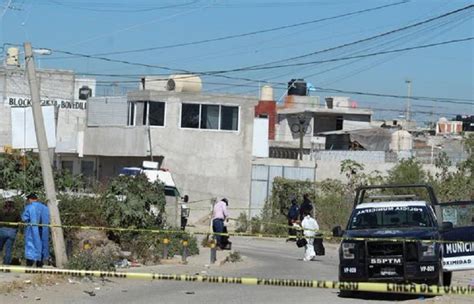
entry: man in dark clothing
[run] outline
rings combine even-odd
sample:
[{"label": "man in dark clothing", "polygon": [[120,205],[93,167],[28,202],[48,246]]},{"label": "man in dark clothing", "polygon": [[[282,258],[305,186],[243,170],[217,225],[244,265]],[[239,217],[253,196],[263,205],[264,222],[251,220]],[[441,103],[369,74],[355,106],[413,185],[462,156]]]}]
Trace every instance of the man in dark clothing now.
[{"label": "man in dark clothing", "polygon": [[307,192],[303,197],[303,202],[300,207],[300,220],[302,221],[305,216],[305,212],[307,211],[307,214],[312,214],[313,212],[313,204],[309,198],[309,194]]},{"label": "man in dark clothing", "polygon": [[[5,246],[5,252],[3,260],[3,265],[10,265],[12,260],[12,251],[14,243],[16,238],[17,230],[16,226],[11,226],[4,224],[6,225],[0,225],[0,254]],[[4,222],[9,222],[16,223],[21,221],[20,212],[16,209],[13,201],[4,201],[4,205],[0,207],[0,220]]]},{"label": "man in dark clothing", "polygon": [[296,238],[293,238],[293,236],[296,236],[296,231],[294,228],[294,224],[298,221],[299,211],[299,207],[297,203],[296,199],[293,195],[291,198],[291,205],[287,216],[289,229],[288,231],[290,238],[288,238],[288,241],[296,241]]}]

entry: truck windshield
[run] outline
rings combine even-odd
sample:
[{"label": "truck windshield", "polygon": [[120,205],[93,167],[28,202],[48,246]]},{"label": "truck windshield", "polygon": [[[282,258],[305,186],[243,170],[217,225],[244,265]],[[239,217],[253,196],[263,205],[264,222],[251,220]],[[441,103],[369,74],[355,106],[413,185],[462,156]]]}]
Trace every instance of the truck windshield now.
[{"label": "truck windshield", "polygon": [[433,227],[433,222],[428,209],[424,206],[394,206],[391,207],[359,208],[354,210],[351,217],[349,229],[369,229],[389,227]]}]

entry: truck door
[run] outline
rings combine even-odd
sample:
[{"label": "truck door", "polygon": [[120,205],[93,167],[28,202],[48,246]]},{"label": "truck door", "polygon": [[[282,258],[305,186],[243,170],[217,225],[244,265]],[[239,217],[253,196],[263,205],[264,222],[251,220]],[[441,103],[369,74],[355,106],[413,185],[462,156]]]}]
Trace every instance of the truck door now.
[{"label": "truck door", "polygon": [[440,203],[441,208],[443,227],[441,230],[442,239],[444,240],[443,245],[443,270],[448,271],[469,270],[474,269],[474,201],[464,201],[460,202]]}]

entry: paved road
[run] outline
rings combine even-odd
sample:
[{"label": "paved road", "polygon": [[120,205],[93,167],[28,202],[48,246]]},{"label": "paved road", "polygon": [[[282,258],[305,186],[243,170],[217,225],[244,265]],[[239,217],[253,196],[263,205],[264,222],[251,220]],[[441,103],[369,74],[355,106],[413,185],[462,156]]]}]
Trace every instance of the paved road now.
[{"label": "paved road", "polygon": [[[81,282],[77,284],[67,283],[40,289],[32,288],[20,294],[0,296],[0,303],[109,303],[113,304],[126,303],[215,303],[224,304],[239,303],[290,303],[295,302],[299,304],[308,303],[386,303],[390,301],[401,301],[405,303],[417,303],[423,299],[423,303],[471,303],[472,299],[464,297],[444,297],[426,298],[370,294],[366,294],[361,298],[340,298],[336,290],[332,290],[280,287],[254,286],[158,281],[116,280],[102,283],[97,279],[93,282]],[[234,249],[240,252],[244,258],[243,262],[218,266],[205,267],[208,260],[208,250],[204,249],[201,255],[191,259],[189,265],[163,265],[135,269],[144,272],[151,271],[163,273],[184,273],[188,274],[205,273],[209,275],[240,276],[275,278],[314,279],[337,280],[337,256],[336,245],[326,244],[327,255],[312,262],[302,262],[303,249],[297,249],[294,243],[286,243],[281,240],[268,240],[244,238],[234,238]],[[455,280],[465,284],[473,277],[473,272],[455,274]],[[88,295],[84,291],[93,291],[95,296]],[[38,296],[42,300],[34,300]],[[223,253],[219,252],[222,258]]]}]

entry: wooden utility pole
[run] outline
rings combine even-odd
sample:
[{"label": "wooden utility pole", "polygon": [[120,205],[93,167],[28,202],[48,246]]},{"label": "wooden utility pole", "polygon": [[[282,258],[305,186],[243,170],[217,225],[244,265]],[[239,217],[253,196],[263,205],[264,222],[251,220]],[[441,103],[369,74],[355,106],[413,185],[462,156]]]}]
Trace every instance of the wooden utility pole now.
[{"label": "wooden utility pole", "polygon": [[43,179],[47,200],[48,207],[50,212],[50,221],[53,226],[51,230],[52,232],[52,238],[56,262],[56,266],[61,268],[66,264],[67,260],[66,252],[64,242],[63,229],[56,226],[61,226],[61,222],[57,202],[56,193],[52,169],[48,151],[48,145],[41,106],[39,86],[37,81],[36,72],[31,43],[25,41],[24,45],[26,66],[30,89],[32,104],[32,110],[36,136],[38,147]]}]

